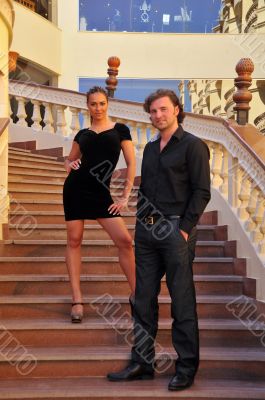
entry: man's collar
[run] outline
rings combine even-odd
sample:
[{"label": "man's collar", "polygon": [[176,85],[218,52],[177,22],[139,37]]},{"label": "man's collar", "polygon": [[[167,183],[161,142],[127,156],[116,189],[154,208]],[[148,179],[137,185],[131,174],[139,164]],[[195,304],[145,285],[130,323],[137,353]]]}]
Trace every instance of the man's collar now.
[{"label": "man's collar", "polygon": [[[180,124],[177,129],[172,136],[173,137],[177,139],[179,142],[182,139],[184,132],[183,128]],[[158,132],[150,139],[150,143],[151,142],[157,141],[161,137],[160,132]]]}]

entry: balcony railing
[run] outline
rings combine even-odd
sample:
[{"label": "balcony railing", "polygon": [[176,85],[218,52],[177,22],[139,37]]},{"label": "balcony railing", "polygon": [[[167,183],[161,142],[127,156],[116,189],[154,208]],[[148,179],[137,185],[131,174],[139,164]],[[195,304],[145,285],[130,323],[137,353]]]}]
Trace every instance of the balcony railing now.
[{"label": "balcony railing", "polygon": [[36,12],[38,14],[47,19],[51,19],[49,17],[49,7],[48,0],[43,0],[40,2],[36,0],[14,0],[23,6],[26,7],[32,11]]},{"label": "balcony railing", "polygon": [[254,121],[255,126],[259,129],[259,131],[265,135],[265,113],[263,113],[257,117]]},{"label": "balcony railing", "polygon": [[35,11],[36,8],[35,3],[33,0],[14,0],[16,1],[22,5],[28,8],[33,11]]},{"label": "balcony railing", "polygon": [[246,22],[247,24],[244,30],[245,33],[248,33],[252,28],[254,31],[255,27],[255,23],[257,22],[257,15],[258,1],[256,0],[249,9],[246,15]]}]

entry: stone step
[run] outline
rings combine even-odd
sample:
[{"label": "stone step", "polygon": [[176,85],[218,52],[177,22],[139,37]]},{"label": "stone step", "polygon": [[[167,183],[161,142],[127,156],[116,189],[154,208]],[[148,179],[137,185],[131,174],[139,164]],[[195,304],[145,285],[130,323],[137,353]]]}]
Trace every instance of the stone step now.
[{"label": "stone step", "polygon": [[[0,257],[0,275],[11,274],[44,274],[48,275],[55,274],[64,274],[66,271],[65,257],[37,257]],[[193,270],[195,274],[218,275],[230,275],[232,274],[245,275],[246,267],[246,260],[237,258],[225,257],[196,257],[193,264]],[[121,269],[118,261],[118,257],[82,257],[82,270],[83,274],[114,274],[122,274]]]},{"label": "stone step", "polygon": [[[13,147],[9,146],[8,153],[10,159],[14,154],[14,156],[18,156],[27,157],[27,159],[31,159],[34,163],[34,161],[39,159],[41,160],[46,159],[44,160],[58,161],[57,156],[45,155],[37,153],[33,153],[29,150],[26,150]],[[35,151],[35,150],[36,149],[32,150]]]},{"label": "stone step", "polygon": [[12,164],[16,164],[16,166],[20,165],[24,165],[30,167],[34,164],[34,167],[45,167],[49,166],[51,170],[54,166],[56,170],[64,170],[64,165],[62,161],[57,161],[57,159],[52,157],[39,155],[27,154],[20,154],[16,153],[18,154],[10,154],[9,156],[9,160]]},{"label": "stone step", "polygon": [[[78,346],[52,347],[48,348],[44,347],[24,347],[15,349],[7,346],[0,355],[0,376],[5,376],[5,378],[20,378],[22,370],[30,375],[30,378],[52,378],[55,376],[58,378],[69,377],[73,372],[73,363],[75,377],[105,377],[108,372],[120,370],[126,366],[130,357],[130,345],[126,346],[116,346],[115,348],[107,346]],[[212,347],[201,347],[200,356],[200,366],[197,375],[197,379],[203,378],[212,379],[251,379],[256,382],[258,381],[262,382],[265,376],[265,352],[261,352],[261,348],[253,348],[243,347],[239,349]],[[170,375],[174,375],[176,354],[172,348],[159,346],[156,359],[157,364],[156,371],[156,376]],[[12,364],[8,359],[8,354],[12,355]],[[31,357],[31,362],[25,362]],[[24,355],[21,354],[24,349]],[[17,364],[17,368],[13,367]]]},{"label": "stone step", "polygon": [[[113,317],[108,318],[100,315],[96,318],[87,318],[86,316],[81,324],[72,324],[68,315],[63,318],[53,319],[5,319],[1,318],[1,327],[2,331],[1,336],[2,340],[6,334],[16,339],[12,342],[13,348],[18,342],[25,346],[42,347],[72,346],[103,345],[113,346],[122,345],[127,345],[132,335],[132,322],[129,315],[116,321]],[[208,318],[199,320],[200,338],[200,342],[201,346],[213,347],[216,346],[220,347],[239,348],[243,346],[248,347],[261,347],[264,340],[264,330],[265,326],[264,322],[259,322],[251,321],[247,319],[243,320],[234,317],[229,319],[220,319]],[[171,330],[172,320],[160,318],[157,338],[157,342],[162,346],[171,346]]]},{"label": "stone step", "polygon": [[[53,193],[61,193],[63,188],[64,180],[58,181],[53,181],[42,179],[32,179],[24,177],[17,179],[18,178],[9,177],[8,181],[9,183],[9,190],[12,192],[16,191],[17,193],[21,188],[24,192],[27,190],[34,192],[36,189],[40,189],[40,192],[50,193],[50,191]],[[112,191],[112,195],[118,195],[122,194],[123,187],[123,183],[119,184],[112,183],[111,187]],[[130,197],[135,197],[137,194],[137,188],[133,187]]]},{"label": "stone step", "polygon": [[28,173],[35,174],[37,177],[39,173],[43,173],[46,174],[49,172],[51,176],[58,176],[58,174],[62,174],[66,175],[66,170],[65,172],[64,164],[61,162],[55,165],[49,166],[49,163],[45,163],[41,166],[34,162],[27,160],[29,161],[21,161],[16,159],[12,159],[12,157],[9,157],[9,171],[15,170],[16,171],[26,172]]},{"label": "stone step", "polygon": [[[65,220],[63,208],[59,211],[40,211],[36,210],[32,211],[29,211],[20,205],[20,200],[16,200],[18,201],[18,206],[16,210],[10,212],[9,217],[9,223],[18,227],[22,224],[30,224],[34,225],[39,224],[50,224],[54,223],[57,224],[61,224],[65,223]],[[126,224],[135,224],[136,218],[135,211],[131,212],[122,212],[122,216]],[[95,221],[86,220],[86,224],[94,224]],[[56,195],[54,196],[62,199],[62,196]],[[28,197],[28,193],[25,193],[26,197]],[[43,196],[39,195],[40,199]]]},{"label": "stone step", "polygon": [[[67,242],[66,240],[41,240],[19,239],[11,239],[9,240],[4,240],[0,245],[0,256],[64,256]],[[236,248],[233,246],[234,242],[224,241],[207,241],[197,241],[195,253],[197,257],[220,257],[231,256],[236,257]],[[83,256],[91,255],[96,256],[118,256],[118,250],[112,240],[83,240],[81,251]]]},{"label": "stone step", "polygon": [[[9,275],[0,275],[0,293],[3,295],[14,295],[18,294],[23,295],[70,295],[71,293],[68,275],[16,275],[13,274]],[[243,282],[250,279],[238,276],[228,275],[215,276],[209,275],[195,275],[194,279],[197,294],[236,295],[243,295]],[[83,294],[102,295],[105,293],[112,295],[130,295],[129,287],[125,276],[121,275],[92,275],[81,275],[81,286]],[[161,294],[168,295],[167,285],[163,277],[161,287]],[[252,284],[255,285],[254,279]]]},{"label": "stone step", "polygon": [[[23,224],[29,224],[31,223],[35,225],[36,223],[41,224],[61,224],[65,223],[63,208],[59,211],[40,211],[38,210],[30,211],[25,207],[23,205],[23,199],[19,199],[12,194],[11,195],[12,199],[17,203],[17,207],[14,211],[10,212],[9,218],[9,222],[14,225]],[[198,224],[209,225],[217,225],[218,221],[216,220],[218,219],[217,212],[213,211],[210,212],[206,212],[202,215]],[[134,210],[127,212],[125,211],[121,213],[126,224],[135,224],[136,218]],[[62,195],[55,194],[53,198],[49,199],[43,199],[42,195],[36,192],[32,194],[32,196],[37,204],[39,200],[46,201],[62,201]],[[30,193],[26,192],[22,192],[19,194],[24,195],[25,199],[28,199]],[[95,221],[86,220],[86,224],[94,224]],[[34,222],[29,222],[32,220]]]},{"label": "stone step", "polygon": [[[70,296],[63,296],[53,295],[55,296],[44,295],[40,296],[39,294],[29,296],[16,294],[9,296],[0,296],[0,317],[6,319],[17,319],[26,318],[39,319],[44,318],[53,319],[67,318],[70,314],[72,300]],[[245,296],[207,295],[197,295],[197,310],[199,318],[232,318],[231,307],[240,311],[252,305],[253,310],[256,308],[253,299]],[[94,306],[96,303],[99,308],[100,314],[109,317],[115,312],[115,317],[119,318],[126,313],[130,313],[130,309],[128,301],[128,296],[114,295],[116,296],[86,296],[83,297],[85,318],[94,318],[98,315],[98,311]],[[171,312],[170,307],[171,301],[169,296],[159,295],[159,312],[160,318],[171,318]]]},{"label": "stone step", "polygon": [[[39,199],[52,200],[58,200],[62,199],[63,187],[61,185],[59,189],[53,188],[48,188],[40,187],[40,185],[28,184],[22,183],[24,184],[9,183],[12,198],[19,202],[22,200],[30,198],[34,198],[35,200]],[[137,197],[137,191],[131,193],[130,197],[131,201],[136,201]],[[120,190],[114,192],[112,189],[111,192],[112,196],[121,196],[123,192]]]},{"label": "stone step", "polygon": [[[36,149],[31,148],[28,150],[30,150],[29,154],[28,152],[24,153],[24,154],[29,155],[37,155],[35,156],[41,155],[48,158],[49,159],[54,159],[60,161],[64,161],[63,151],[63,147],[53,147],[55,148],[38,149],[34,148]],[[21,151],[20,152],[15,150],[11,151],[11,153],[16,154],[23,154],[23,148],[22,145],[20,149]],[[23,144],[23,142],[19,142],[22,144]],[[13,148],[13,144],[12,142],[12,146]]]},{"label": "stone step", "polygon": [[[26,237],[28,239],[66,239],[67,233],[65,224],[38,224],[36,227],[35,225],[21,224],[18,229],[17,224],[10,224],[8,238],[11,239],[21,239],[21,232],[23,232],[23,237]],[[227,240],[227,226],[202,225],[198,225],[197,232],[197,240],[206,240],[210,241],[217,240]],[[88,240],[89,239],[110,239],[108,234],[98,223],[94,223],[96,224],[85,225],[84,235],[83,238]],[[127,225],[127,228],[134,238],[135,226],[133,225]]]},{"label": "stone step", "polygon": [[170,376],[168,375],[149,381],[141,381],[120,383],[108,382],[105,377],[99,378],[91,378],[85,377],[77,378],[73,377],[63,378],[27,378],[19,381],[19,386],[16,379],[0,380],[0,399],[17,400],[52,400],[63,400],[67,399],[84,400],[137,400],[150,399],[163,400],[171,398],[182,400],[238,400],[242,399],[249,400],[264,399],[265,383],[260,381],[256,382],[252,380],[214,379],[202,378],[198,377],[191,388],[180,392],[169,392],[167,388]]},{"label": "stone step", "polygon": [[49,172],[44,173],[40,173],[36,174],[35,172],[29,171],[22,171],[18,168],[10,167],[9,169],[8,176],[8,180],[13,182],[17,182],[20,180],[24,179],[28,179],[32,181],[37,181],[41,178],[43,181],[50,182],[55,182],[63,184],[66,178],[67,174],[63,172],[56,172],[56,174],[49,174]]},{"label": "stone step", "polygon": [[[34,162],[22,163],[24,162],[18,163],[16,159],[14,162],[10,161],[9,164],[9,176],[14,177],[14,175],[18,175],[18,178],[21,178],[21,176],[25,176],[25,178],[32,177],[29,179],[39,179],[40,176],[53,178],[57,178],[64,181],[67,175],[64,166],[63,162],[60,162],[59,166],[52,166],[52,168],[47,165],[46,164],[40,167],[35,165]],[[112,180],[115,184],[119,183],[120,184],[124,183],[124,179],[113,176]],[[133,185],[138,189],[138,185]]]}]

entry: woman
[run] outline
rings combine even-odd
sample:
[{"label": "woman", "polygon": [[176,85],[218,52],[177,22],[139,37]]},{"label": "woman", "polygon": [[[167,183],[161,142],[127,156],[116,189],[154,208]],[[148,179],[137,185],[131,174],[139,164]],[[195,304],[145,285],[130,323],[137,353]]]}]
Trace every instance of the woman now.
[{"label": "woman", "polygon": [[[130,300],[131,306],[134,297],[135,285],[135,263],[131,237],[119,212],[127,206],[135,175],[135,159],[134,150],[129,129],[126,125],[112,122],[107,116],[108,104],[108,96],[104,89],[95,86],[87,92],[87,103],[92,122],[91,127],[79,131],[75,136],[69,156],[65,162],[65,167],[68,174],[64,184],[63,199],[67,232],[67,242],[66,261],[70,279],[73,299],[71,317],[73,323],[82,322],[83,312],[83,305],[80,284],[81,260],[81,246],[84,228],[84,219],[97,220],[113,240],[119,251],[119,262],[126,276],[131,290]],[[121,149],[127,165],[127,173],[122,197],[114,203],[111,197],[109,187],[112,174],[118,161]]]}]

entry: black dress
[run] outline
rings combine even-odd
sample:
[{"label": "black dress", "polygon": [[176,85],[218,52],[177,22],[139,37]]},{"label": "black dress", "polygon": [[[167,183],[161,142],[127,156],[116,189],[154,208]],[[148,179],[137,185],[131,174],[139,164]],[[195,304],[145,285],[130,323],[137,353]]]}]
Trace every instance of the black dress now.
[{"label": "black dress", "polygon": [[78,170],[71,170],[65,181],[63,191],[63,200],[65,216],[65,221],[104,218],[110,218],[120,216],[110,214],[108,211],[109,206],[114,203],[110,193],[110,183],[112,174],[119,159],[121,148],[121,141],[126,140],[132,140],[128,127],[124,124],[116,123],[114,127],[100,133],[97,133],[89,129],[83,129],[78,132],[74,139],[80,146],[81,155],[81,164]]}]

